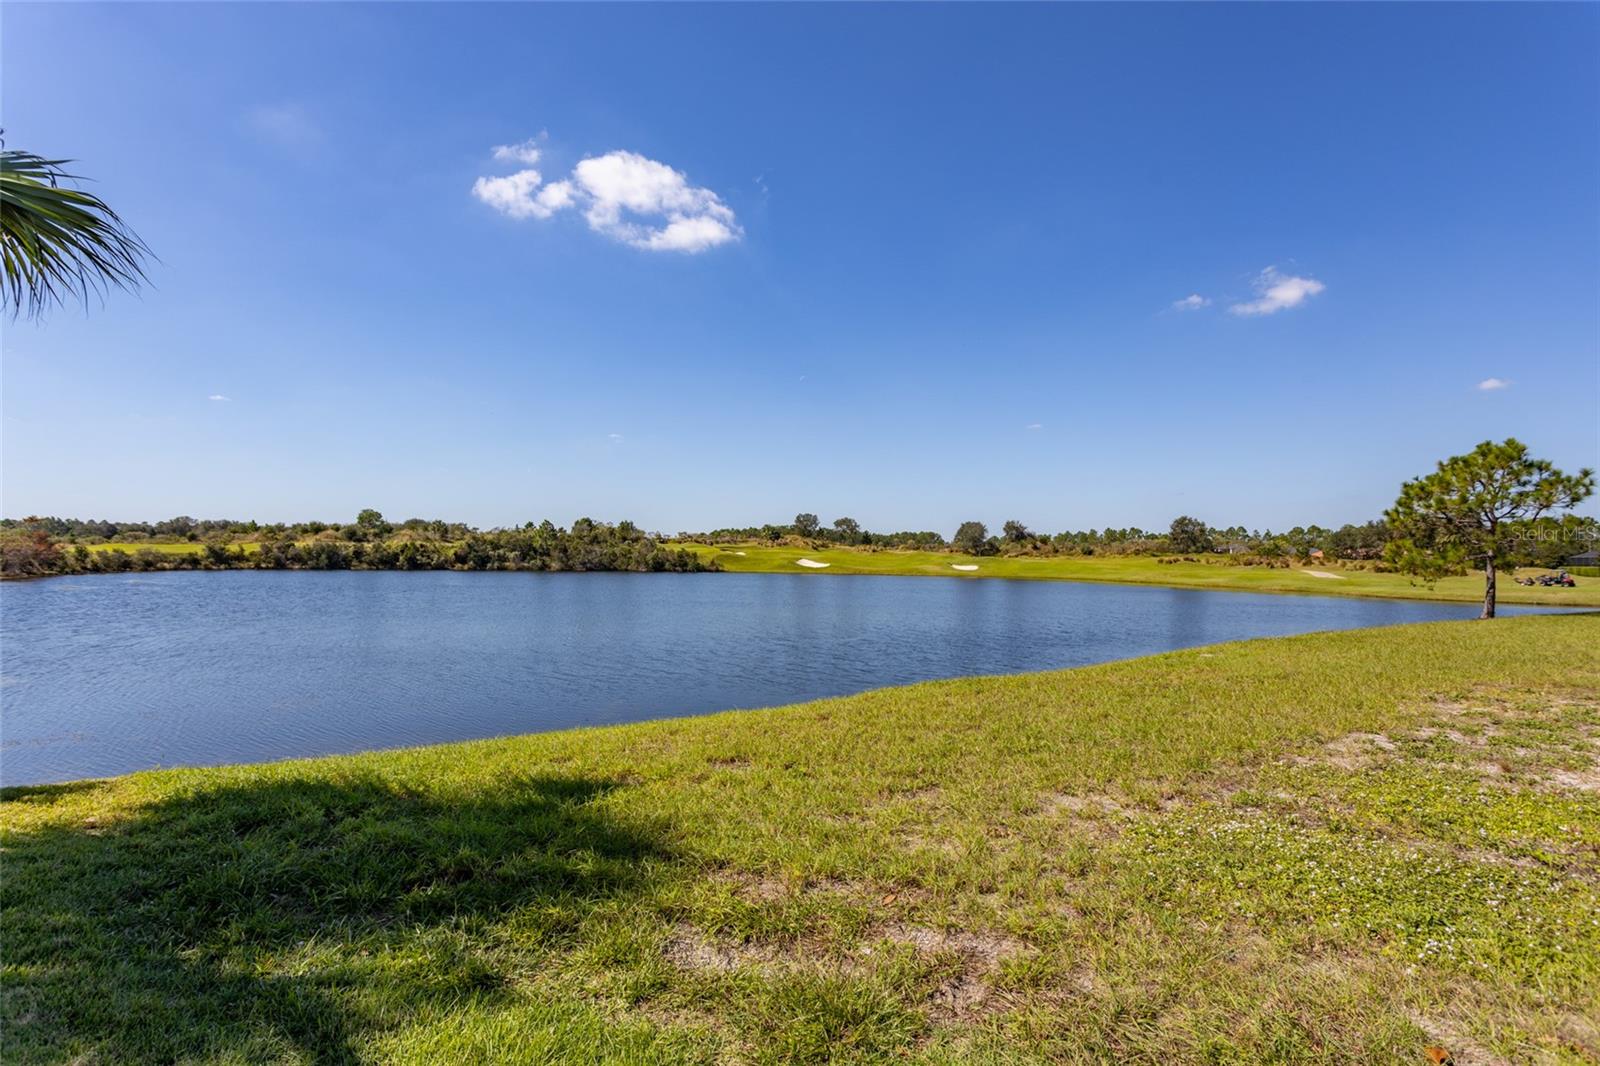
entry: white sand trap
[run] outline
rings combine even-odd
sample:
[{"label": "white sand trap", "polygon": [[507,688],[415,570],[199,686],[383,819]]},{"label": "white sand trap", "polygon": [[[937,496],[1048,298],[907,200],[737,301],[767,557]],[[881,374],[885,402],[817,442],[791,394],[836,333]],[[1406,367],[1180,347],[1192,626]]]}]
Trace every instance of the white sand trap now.
[{"label": "white sand trap", "polygon": [[952,569],[960,571],[976,571],[980,568],[975,564],[951,564]]},{"label": "white sand trap", "polygon": [[730,554],[740,556],[745,556],[748,554],[744,551],[732,551],[728,553]]},{"label": "white sand trap", "polygon": [[814,569],[828,568],[831,564],[814,560],[807,558],[801,558],[796,561],[798,566]]},{"label": "white sand trap", "polygon": [[1319,570],[1307,569],[1300,571],[1309,576],[1324,579],[1345,580],[1344,575],[1341,575]]}]

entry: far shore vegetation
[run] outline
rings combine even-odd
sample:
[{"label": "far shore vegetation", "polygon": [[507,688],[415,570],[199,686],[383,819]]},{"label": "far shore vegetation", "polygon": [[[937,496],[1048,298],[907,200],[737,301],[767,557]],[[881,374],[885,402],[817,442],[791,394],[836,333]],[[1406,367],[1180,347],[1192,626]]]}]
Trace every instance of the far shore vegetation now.
[{"label": "far shore vegetation", "polygon": [[[1334,529],[1300,527],[1281,533],[1214,528],[1182,516],[1166,531],[1111,529],[1042,535],[1013,520],[996,536],[969,528],[961,546],[935,533],[875,534],[846,519],[825,527],[802,515],[798,523],[675,535],[645,534],[631,524],[579,520],[569,529],[549,523],[483,531],[459,523],[414,519],[394,524],[367,510],[354,523],[271,524],[181,517],[153,523],[39,518],[0,521],[0,573],[7,577],[186,569],[319,569],[796,572],[1099,581],[1240,590],[1472,601],[1483,595],[1483,576],[1464,561],[1453,571],[1419,579],[1384,558],[1390,530],[1382,520]],[[1570,517],[1527,523],[1501,565],[1533,583],[1500,585],[1501,602],[1600,607],[1600,568],[1570,563],[1600,540],[1600,521]],[[1564,570],[1576,576],[1575,587],[1537,584],[1537,579]],[[829,564],[807,572],[796,564],[802,558]]]},{"label": "far shore vegetation", "polygon": [[[1172,531],[1102,530],[1044,536],[1011,521],[1009,535],[985,538],[975,550],[961,551],[939,535],[899,536],[818,528],[800,532],[792,525],[674,535],[644,534],[629,523],[576,522],[569,530],[548,523],[511,530],[481,531],[456,523],[415,519],[390,524],[375,512],[363,512],[364,520],[337,526],[316,522],[282,525],[177,518],[151,524],[33,518],[0,524],[0,559],[6,577],[193,569],[329,569],[758,572],[1094,581],[1246,591],[1461,601],[1481,600],[1484,577],[1466,562],[1457,571],[1420,579],[1385,559],[1388,529],[1382,521],[1330,530],[1312,526],[1277,535],[1212,529],[1193,519],[1178,519]],[[1600,607],[1600,569],[1568,562],[1600,540],[1600,524],[1593,519],[1567,517],[1530,524],[1514,556],[1512,582],[1499,585],[1499,600],[1514,604]],[[1564,570],[1573,576],[1574,587],[1538,583]],[[800,559],[828,564],[825,568],[801,568]]]},{"label": "far shore vegetation", "polygon": [[[1513,603],[1600,606],[1595,587],[1579,593],[1574,573],[1590,577],[1600,521],[1569,513],[1594,491],[1593,470],[1566,475],[1512,438],[1442,461],[1434,474],[1407,482],[1385,518],[1331,529],[1310,525],[1279,532],[1214,527],[1189,515],[1178,516],[1165,531],[1094,529],[1046,534],[1010,519],[993,535],[982,521],[963,521],[948,541],[936,531],[874,533],[849,516],[824,524],[815,513],[801,512],[788,524],[675,535],[648,534],[631,522],[605,523],[582,517],[566,529],[548,521],[482,531],[461,523],[414,518],[393,524],[375,509],[362,510],[351,523],[272,524],[179,517],[155,523],[34,517],[0,520],[0,576],[9,578],[138,570],[217,569],[595,571],[828,570],[832,572],[1116,581],[1177,586],[1458,600],[1475,599],[1462,579],[1474,570],[1482,574],[1482,617],[1493,617],[1498,595]],[[1502,595],[1496,577],[1521,568],[1541,568]]]},{"label": "far shore vegetation", "polygon": [[412,520],[394,526],[370,508],[347,525],[310,522],[293,525],[262,525],[254,522],[196,521],[185,516],[158,523],[120,523],[36,518],[0,522],[0,572],[9,577],[181,569],[442,570],[575,571],[697,571],[714,568],[693,552],[667,547],[629,522],[604,523],[582,518],[566,529],[547,521],[518,528],[481,531],[461,524]]},{"label": "far shore vegetation", "polygon": [[1564,615],[1396,627],[1221,645],[1063,672],[943,681],[773,709],[267,765],[171,770],[0,791],[6,1060],[19,1062],[754,1063],[1423,1063],[1429,1046],[1468,1062],[1586,1062],[1600,1057],[1593,1007],[1600,999],[1600,618]]}]

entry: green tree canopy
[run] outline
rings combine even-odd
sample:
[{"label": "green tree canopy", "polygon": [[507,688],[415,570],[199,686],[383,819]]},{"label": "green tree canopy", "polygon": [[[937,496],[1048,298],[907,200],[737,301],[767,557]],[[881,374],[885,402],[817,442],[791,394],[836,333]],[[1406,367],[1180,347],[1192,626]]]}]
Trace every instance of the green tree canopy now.
[{"label": "green tree canopy", "polygon": [[393,527],[377,509],[367,508],[359,512],[356,519],[356,526],[366,538],[379,538],[387,536],[393,531]]},{"label": "green tree canopy", "polygon": [[1183,553],[1211,551],[1213,544],[1213,536],[1208,526],[1201,520],[1185,515],[1174,519],[1169,529],[1169,539],[1173,551]]},{"label": "green tree canopy", "polygon": [[951,542],[955,550],[969,554],[985,554],[989,551],[987,526],[980,521],[965,521],[959,526]]},{"label": "green tree canopy", "polygon": [[820,521],[816,514],[810,513],[801,513],[796,515],[793,524],[795,532],[802,537],[814,537],[820,529]]},{"label": "green tree canopy", "polygon": [[1385,514],[1394,536],[1385,552],[1386,558],[1407,572],[1432,580],[1447,573],[1460,572],[1469,564],[1481,564],[1485,572],[1485,596],[1481,618],[1494,618],[1497,570],[1514,568],[1523,526],[1554,510],[1570,509],[1594,492],[1594,471],[1584,468],[1575,475],[1565,474],[1548,461],[1532,457],[1523,443],[1510,437],[1501,444],[1486,440],[1469,453],[1442,460],[1434,473],[1406,482],[1394,507]]}]

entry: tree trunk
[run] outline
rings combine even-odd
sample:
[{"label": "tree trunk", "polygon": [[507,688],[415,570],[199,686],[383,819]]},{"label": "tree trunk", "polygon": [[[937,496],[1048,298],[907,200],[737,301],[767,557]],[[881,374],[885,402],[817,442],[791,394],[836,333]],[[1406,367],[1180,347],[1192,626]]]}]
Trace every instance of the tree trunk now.
[{"label": "tree trunk", "polygon": [[1480,619],[1491,619],[1495,617],[1496,595],[1496,574],[1494,561],[1492,556],[1486,560],[1485,573],[1486,577],[1485,594]]}]

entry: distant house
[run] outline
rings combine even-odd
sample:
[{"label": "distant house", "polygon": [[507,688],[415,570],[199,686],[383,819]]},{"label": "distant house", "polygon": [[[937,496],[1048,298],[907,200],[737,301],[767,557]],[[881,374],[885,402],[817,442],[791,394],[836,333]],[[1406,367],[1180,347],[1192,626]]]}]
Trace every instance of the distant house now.
[{"label": "distant house", "polygon": [[1313,549],[1309,552],[1308,557],[1310,560],[1321,561],[1326,557],[1322,549]]},{"label": "distant house", "polygon": [[1567,565],[1574,566],[1600,566],[1600,551],[1594,550],[1589,551],[1569,556],[1566,561]]},{"label": "distant house", "polygon": [[1215,545],[1213,549],[1214,553],[1233,555],[1248,553],[1250,549],[1248,545],[1242,542],[1234,541]]}]

